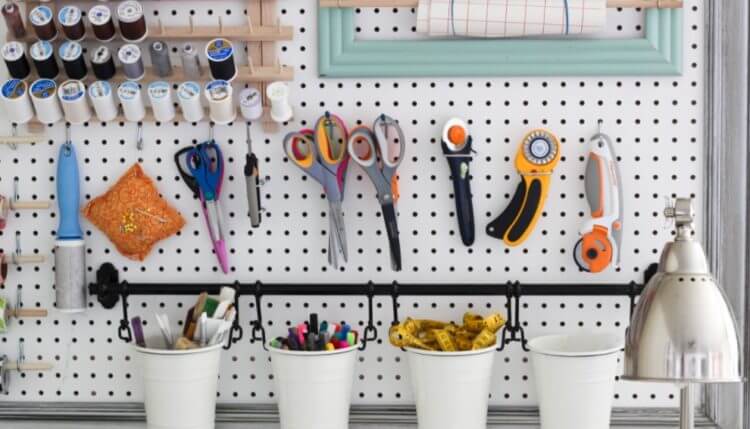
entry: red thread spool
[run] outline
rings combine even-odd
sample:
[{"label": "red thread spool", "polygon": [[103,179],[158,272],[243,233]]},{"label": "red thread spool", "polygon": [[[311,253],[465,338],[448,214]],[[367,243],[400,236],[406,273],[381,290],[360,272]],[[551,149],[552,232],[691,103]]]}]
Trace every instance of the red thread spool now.
[{"label": "red thread spool", "polygon": [[20,11],[18,4],[13,1],[9,1],[2,7],[2,14],[5,20],[7,28],[12,32],[14,38],[19,39],[26,37],[26,30]]},{"label": "red thread spool", "polygon": [[37,36],[40,40],[51,41],[57,37],[57,29],[54,22],[52,10],[49,7],[42,5],[33,8],[29,14],[29,20]]},{"label": "red thread spool", "polygon": [[147,32],[147,27],[142,6],[139,1],[131,0],[121,2],[117,9],[117,15],[122,36],[125,41],[133,43],[137,43],[142,41],[146,38]]},{"label": "red thread spool", "polygon": [[58,21],[67,39],[73,41],[81,41],[85,36],[85,26],[83,21],[81,9],[75,6],[70,5],[66,5],[59,10],[58,17]]},{"label": "red thread spool", "polygon": [[90,8],[87,16],[95,36],[99,41],[108,42],[115,38],[116,31],[112,16],[111,10],[105,5],[97,5]]}]

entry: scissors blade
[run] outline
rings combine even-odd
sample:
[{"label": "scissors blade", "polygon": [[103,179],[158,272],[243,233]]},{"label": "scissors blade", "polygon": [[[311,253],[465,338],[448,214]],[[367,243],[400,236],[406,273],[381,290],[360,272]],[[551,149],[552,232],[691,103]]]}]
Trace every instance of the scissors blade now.
[{"label": "scissors blade", "polygon": [[396,213],[394,205],[391,203],[386,203],[381,206],[389,243],[392,270],[397,271],[401,271],[402,267],[401,252],[398,227]]},{"label": "scissors blade", "polygon": [[222,214],[220,205],[217,200],[205,201],[206,207],[205,215],[206,214],[209,232],[216,256],[222,270],[225,274],[228,273],[228,256],[225,243],[222,219]]},{"label": "scissors blade", "polygon": [[336,248],[335,237],[335,227],[333,223],[333,220],[329,212],[329,220],[328,243],[328,262],[334,269],[338,269],[338,256]]},{"label": "scissors blade", "polygon": [[340,201],[335,202],[331,202],[329,210],[329,215],[332,221],[333,230],[335,234],[335,237],[338,242],[338,248],[341,252],[345,263],[348,262],[348,250],[347,246],[346,233],[343,216],[343,212]]}]

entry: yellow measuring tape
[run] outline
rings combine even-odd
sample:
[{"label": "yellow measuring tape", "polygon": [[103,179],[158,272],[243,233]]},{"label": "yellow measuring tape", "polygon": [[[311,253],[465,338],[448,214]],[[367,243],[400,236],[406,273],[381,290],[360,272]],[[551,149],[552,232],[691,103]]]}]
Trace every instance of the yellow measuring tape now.
[{"label": "yellow measuring tape", "polygon": [[432,320],[419,320],[408,318],[403,322],[390,328],[389,337],[391,344],[397,347],[410,347],[434,351],[443,351],[447,352],[476,350],[492,346],[496,343],[496,335],[506,322],[503,316],[498,313],[494,313],[484,317],[468,311],[463,317],[463,324],[459,326],[452,322],[444,322]]}]

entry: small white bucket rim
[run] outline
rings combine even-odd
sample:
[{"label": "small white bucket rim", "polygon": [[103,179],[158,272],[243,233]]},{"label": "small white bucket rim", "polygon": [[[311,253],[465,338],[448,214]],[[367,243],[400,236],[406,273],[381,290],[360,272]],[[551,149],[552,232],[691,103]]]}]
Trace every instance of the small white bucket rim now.
[{"label": "small white bucket rim", "polygon": [[[549,335],[537,337],[528,341],[527,346],[532,352],[549,356],[572,357],[580,357],[601,356],[616,353],[622,350],[624,346],[624,340],[621,336],[610,333],[588,333],[586,334],[567,334]],[[601,340],[600,347],[597,348],[593,343],[590,348],[573,351],[555,350],[543,343],[555,340],[575,338],[582,338],[585,337],[595,337]]]},{"label": "small white bucket rim", "polygon": [[452,352],[438,351],[434,351],[421,349],[410,347],[405,347],[405,351],[417,354],[430,356],[443,357],[454,357],[469,356],[478,355],[491,352],[495,352],[497,345],[493,345],[488,347],[480,349],[475,350],[459,351]]},{"label": "small white bucket rim", "polygon": [[144,354],[157,355],[188,355],[204,353],[210,352],[223,347],[224,345],[223,343],[219,343],[214,345],[192,349],[182,350],[161,349],[141,347],[139,346],[134,346],[135,350],[139,352]]},{"label": "small white bucket rim", "polygon": [[320,350],[322,351],[313,351],[291,350],[282,349],[275,347],[271,346],[270,342],[267,343],[267,348],[271,353],[283,355],[294,356],[330,356],[342,354],[358,350],[361,343],[356,344],[345,348],[336,349],[332,351]]}]

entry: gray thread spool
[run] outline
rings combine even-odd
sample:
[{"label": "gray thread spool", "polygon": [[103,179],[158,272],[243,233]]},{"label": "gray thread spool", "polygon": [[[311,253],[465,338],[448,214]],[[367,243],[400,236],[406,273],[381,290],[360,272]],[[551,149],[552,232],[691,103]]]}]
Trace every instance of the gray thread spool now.
[{"label": "gray thread spool", "polygon": [[181,53],[181,58],[184,75],[186,79],[198,79],[202,76],[203,72],[198,55],[198,53],[190,43],[185,43],[182,48]]},{"label": "gray thread spool", "polygon": [[172,67],[167,44],[161,41],[154,41],[149,47],[152,66],[156,75],[160,77],[169,77],[172,73]]},{"label": "gray thread spool", "polygon": [[126,77],[131,80],[137,81],[143,78],[145,70],[140,49],[136,44],[126,44],[121,47],[118,53],[118,57],[123,66],[123,71]]}]

